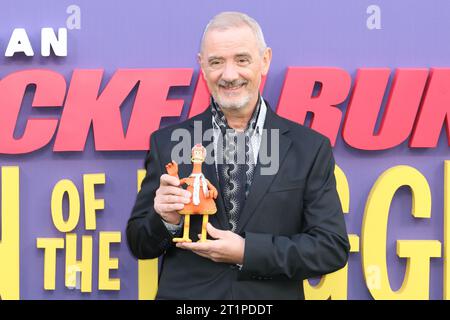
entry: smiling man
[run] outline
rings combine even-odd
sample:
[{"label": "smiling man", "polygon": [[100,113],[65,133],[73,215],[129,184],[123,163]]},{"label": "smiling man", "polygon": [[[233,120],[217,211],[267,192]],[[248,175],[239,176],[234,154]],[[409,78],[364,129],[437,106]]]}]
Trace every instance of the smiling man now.
[{"label": "smiling man", "polygon": [[[260,27],[255,20],[244,14],[236,12],[224,12],[214,17],[206,27],[203,36],[198,60],[211,95],[211,103],[203,113],[177,125],[158,130],[151,136],[150,149],[145,162],[147,172],[127,226],[127,240],[132,253],[139,259],[162,257],[157,299],[304,299],[302,280],[339,270],[347,263],[349,244],[334,176],[334,161],[329,140],[317,132],[277,116],[258,92],[262,77],[267,75],[272,57],[272,51],[266,44]],[[213,161],[203,164],[203,175],[218,189],[217,210],[207,227],[209,238],[206,242],[188,242],[187,238],[197,241],[202,225],[201,216],[194,216],[185,222],[180,212],[190,201],[192,194],[182,188],[178,178],[166,174],[164,166],[172,161],[171,156],[176,142],[172,141],[174,131],[180,129],[187,130],[192,136],[192,145],[206,141],[196,141],[200,135],[193,134],[197,123],[201,124],[202,132],[213,131]],[[277,170],[265,171],[264,152],[269,152]],[[191,171],[191,163],[180,163],[179,177],[188,177]]]}]

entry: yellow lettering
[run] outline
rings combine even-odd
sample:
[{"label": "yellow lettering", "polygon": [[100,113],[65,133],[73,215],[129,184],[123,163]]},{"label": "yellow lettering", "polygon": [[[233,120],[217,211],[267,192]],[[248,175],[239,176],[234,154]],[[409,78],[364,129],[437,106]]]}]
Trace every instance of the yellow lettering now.
[{"label": "yellow lettering", "polygon": [[[58,182],[55,186],[52,193],[51,204],[51,211],[53,222],[56,228],[61,232],[69,232],[73,230],[78,223],[80,214],[80,199],[78,191],[74,183],[70,180],[65,179]],[[63,197],[66,192],[68,194],[69,206],[69,214],[67,222],[64,219],[62,209]]]},{"label": "yellow lettering", "polygon": [[[442,250],[440,241],[436,240],[397,240],[397,255],[402,258],[407,258],[406,274],[402,287],[399,291],[399,294],[406,292],[407,295],[409,289],[417,297],[409,299],[429,299],[430,258],[435,257],[433,258],[441,257],[441,252]],[[415,279],[421,279],[422,277],[425,281],[418,281]]]},{"label": "yellow lettering", "polygon": [[118,269],[119,263],[118,258],[110,259],[110,243],[120,243],[121,239],[121,232],[100,232],[99,247],[99,290],[120,290],[120,279],[109,279],[109,271],[112,269]]},{"label": "yellow lettering", "polygon": [[394,195],[401,186],[409,186],[412,194],[412,215],[416,218],[431,218],[431,193],[426,179],[419,171],[412,167],[402,165],[391,168],[383,173],[377,180],[372,189],[367,200],[362,227],[362,256],[363,270],[370,293],[376,299],[429,299],[429,259],[433,257],[440,257],[440,242],[436,240],[416,240],[412,241],[402,240],[397,240],[397,253],[400,258],[407,258],[407,269],[402,286],[398,291],[393,291],[390,286],[386,258],[386,244],[389,209]]},{"label": "yellow lettering", "polygon": [[20,298],[20,253],[19,204],[19,167],[1,167],[1,203],[0,246],[0,295],[1,299],[16,300]]},{"label": "yellow lettering", "polygon": [[64,249],[64,239],[58,238],[37,238],[37,248],[44,249],[44,290],[55,290],[56,268],[56,249]]},{"label": "yellow lettering", "polygon": [[85,226],[86,230],[96,230],[96,210],[104,210],[104,199],[95,199],[95,185],[101,184],[105,184],[105,174],[83,174],[84,191],[85,211]]},{"label": "yellow lettering", "polygon": [[66,234],[66,270],[65,281],[66,287],[71,288],[76,288],[76,273],[79,272],[81,273],[81,292],[92,292],[92,249],[93,245],[92,236],[82,236],[82,258],[79,262],[77,259],[77,234]]},{"label": "yellow lettering", "polygon": [[334,171],[336,182],[336,187],[340,200],[342,208],[344,214],[347,214],[349,212],[350,202],[350,190],[348,180],[343,170],[337,165],[335,165],[335,171]]}]

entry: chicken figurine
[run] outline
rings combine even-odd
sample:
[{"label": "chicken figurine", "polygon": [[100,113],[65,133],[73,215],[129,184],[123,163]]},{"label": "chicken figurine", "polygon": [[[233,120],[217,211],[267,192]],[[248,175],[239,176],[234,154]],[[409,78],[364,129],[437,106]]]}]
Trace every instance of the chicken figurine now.
[{"label": "chicken figurine", "polygon": [[[201,235],[200,242],[206,242],[206,228],[209,215],[215,214],[217,211],[216,205],[214,199],[216,199],[218,194],[217,190],[205,177],[202,172],[202,164],[205,160],[206,156],[206,149],[200,144],[196,144],[192,149],[192,156],[191,160],[193,164],[193,170],[189,177],[180,179],[180,186],[186,184],[188,189],[192,196],[190,203],[186,204],[182,210],[178,211],[180,215],[184,215],[184,226],[182,238],[173,238],[173,242],[193,242],[189,237],[190,216],[196,214],[203,215]],[[178,167],[177,162],[173,161],[165,166],[169,175],[179,178],[178,173]]]}]

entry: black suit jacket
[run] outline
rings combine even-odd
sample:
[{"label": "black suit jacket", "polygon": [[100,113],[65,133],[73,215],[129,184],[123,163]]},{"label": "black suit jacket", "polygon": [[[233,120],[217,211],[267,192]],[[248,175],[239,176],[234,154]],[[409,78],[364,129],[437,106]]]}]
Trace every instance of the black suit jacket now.
[{"label": "black suit jacket", "polygon": [[[262,164],[258,161],[250,191],[240,217],[236,232],[245,238],[244,262],[241,271],[234,265],[214,262],[186,250],[176,248],[172,242],[173,237],[153,208],[155,193],[159,186],[160,177],[165,171],[165,165],[171,161],[171,150],[179,141],[171,141],[171,133],[178,128],[184,128],[194,133],[194,121],[201,121],[203,130],[212,128],[210,108],[200,114],[177,125],[161,129],[153,133],[145,163],[147,172],[127,225],[127,239],[130,250],[139,260],[164,256],[161,264],[157,299],[304,299],[302,280],[332,272],[344,267],[348,259],[349,243],[340,202],[336,189],[334,170],[335,164],[329,140],[313,130],[278,116],[268,106],[264,129],[279,129],[279,169],[276,175],[261,175]],[[223,230],[230,230],[220,191],[216,201],[219,212],[209,218],[212,225]],[[203,164],[203,172],[208,180],[218,188],[218,181],[214,164]],[[191,216],[190,238],[196,241],[201,229],[201,216]],[[192,172],[191,164],[179,164],[179,177],[186,177]],[[201,142],[193,137],[192,144]]]}]

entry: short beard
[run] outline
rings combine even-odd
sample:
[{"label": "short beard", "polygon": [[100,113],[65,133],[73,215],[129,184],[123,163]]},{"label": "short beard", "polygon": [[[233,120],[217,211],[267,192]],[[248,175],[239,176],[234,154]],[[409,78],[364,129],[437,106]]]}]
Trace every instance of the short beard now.
[{"label": "short beard", "polygon": [[251,99],[250,95],[247,95],[242,98],[238,101],[231,102],[222,100],[218,95],[214,96],[213,97],[215,101],[222,109],[231,110],[236,110],[241,109],[247,105],[250,101]]}]

